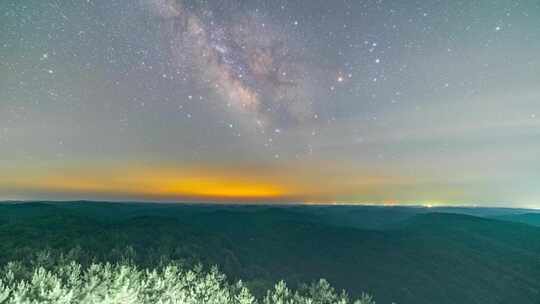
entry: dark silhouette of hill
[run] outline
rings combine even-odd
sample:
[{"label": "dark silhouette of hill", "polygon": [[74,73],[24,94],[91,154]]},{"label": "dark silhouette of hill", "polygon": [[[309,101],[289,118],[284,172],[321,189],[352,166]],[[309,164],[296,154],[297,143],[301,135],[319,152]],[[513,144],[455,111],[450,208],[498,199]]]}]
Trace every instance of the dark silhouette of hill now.
[{"label": "dark silhouette of hill", "polygon": [[540,213],[523,213],[521,214],[513,214],[503,215],[496,217],[497,219],[509,221],[522,223],[531,225],[536,226],[540,226]]},{"label": "dark silhouette of hill", "polygon": [[[143,267],[155,265],[161,261],[171,259],[194,263],[199,261],[206,265],[216,264],[233,279],[244,279],[255,291],[267,288],[282,278],[293,284],[310,281],[323,277],[338,288],[344,288],[357,297],[363,291],[372,294],[379,303],[538,303],[540,290],[540,227],[464,214],[434,212],[429,208],[381,207],[299,207],[193,205],[123,204],[77,202],[66,203],[0,204],[0,263],[24,258],[48,248],[55,254],[64,253],[88,264],[91,260],[112,261],[128,257]],[[493,211],[485,210],[485,216],[493,216]]]}]

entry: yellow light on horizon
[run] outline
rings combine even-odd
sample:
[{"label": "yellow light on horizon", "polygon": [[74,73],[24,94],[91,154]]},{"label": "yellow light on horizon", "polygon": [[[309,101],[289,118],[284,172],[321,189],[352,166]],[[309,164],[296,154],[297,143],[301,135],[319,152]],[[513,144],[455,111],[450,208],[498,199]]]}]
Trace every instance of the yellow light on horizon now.
[{"label": "yellow light on horizon", "polygon": [[[25,171],[20,170],[11,174],[0,174],[0,189],[6,189],[12,193],[27,193],[53,195],[64,198],[85,198],[115,199],[221,201],[258,201],[303,202],[317,204],[356,204],[367,201],[375,201],[369,195],[378,192],[381,185],[407,182],[399,179],[375,175],[355,176],[357,172],[327,164],[321,166],[333,172],[321,175],[319,171],[315,174],[313,167],[297,163],[278,168],[259,164],[246,165],[194,164],[180,165],[176,164],[144,165],[125,163],[104,167],[100,164],[52,167],[45,170],[32,168]],[[384,202],[388,204],[400,204],[398,197]],[[349,176],[349,178],[329,179],[327,176]],[[293,171],[296,174],[285,174]]]},{"label": "yellow light on horizon", "polygon": [[65,173],[61,175],[45,176],[36,176],[31,179],[18,180],[14,183],[17,188],[70,194],[85,193],[93,193],[103,195],[138,196],[160,198],[176,198],[187,197],[215,199],[270,199],[286,196],[288,192],[286,188],[281,185],[261,179],[248,179],[239,175],[232,174],[228,175],[210,170],[201,170],[197,171],[164,169],[152,169],[150,170],[129,170],[123,171],[122,175],[109,175],[75,172]]},{"label": "yellow light on horizon", "polygon": [[275,185],[259,183],[246,183],[241,181],[212,179],[189,179],[168,180],[162,181],[157,185],[151,186],[151,193],[160,196],[180,196],[184,195],[208,197],[227,198],[267,198],[278,197],[285,194],[284,190]]},{"label": "yellow light on horizon", "polygon": [[446,204],[442,201],[428,201],[423,204],[424,207],[429,208],[433,208],[437,206],[443,206]]}]

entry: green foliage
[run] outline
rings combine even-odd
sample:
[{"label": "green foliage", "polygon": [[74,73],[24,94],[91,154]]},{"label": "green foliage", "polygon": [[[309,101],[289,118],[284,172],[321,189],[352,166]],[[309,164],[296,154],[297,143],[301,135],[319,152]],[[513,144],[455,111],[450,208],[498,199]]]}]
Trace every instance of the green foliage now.
[{"label": "green foliage", "polygon": [[357,304],[375,304],[371,297],[365,294],[362,295],[360,299],[350,302],[348,296],[344,291],[340,294],[336,293],[333,287],[332,288],[326,280],[322,279],[308,286],[304,285],[299,291],[293,292],[287,287],[285,282],[281,281],[276,284],[272,290],[268,291],[262,303],[265,304],[346,304],[350,303]]},{"label": "green foliage", "polygon": [[[43,203],[0,204],[0,267],[11,261],[20,261],[21,267],[26,270],[25,279],[29,282],[37,266],[48,268],[75,260],[86,270],[93,264],[133,264],[142,269],[157,269],[181,260],[184,268],[193,268],[196,264],[217,265],[231,282],[242,280],[253,295],[263,301],[269,290],[273,290],[275,283],[282,279],[301,295],[306,295],[310,285],[301,287],[301,283],[325,278],[340,290],[345,288],[351,297],[361,298],[364,291],[374,296],[380,304],[396,302],[403,304],[505,303],[538,304],[540,294],[540,227],[485,218],[515,211],[475,208],[450,209],[445,211],[476,214],[484,217],[455,214],[433,213],[420,208],[344,207],[203,206],[199,205],[93,203],[89,202]],[[36,258],[35,253],[47,249]]]},{"label": "green foliage", "polygon": [[147,303],[172,304],[260,304],[374,304],[370,297],[365,296],[351,303],[344,292],[338,295],[324,279],[293,293],[282,280],[266,295],[262,301],[258,301],[241,281],[233,284],[228,282],[225,276],[215,268],[205,272],[201,266],[189,269],[177,263],[172,263],[153,269],[141,269],[129,262],[117,263],[94,263],[85,269],[78,263],[72,262],[37,259],[32,266],[25,266],[21,263],[8,263],[2,270],[0,277],[0,304],[14,303],[21,304],[84,304],[88,303],[113,304],[143,304]]}]

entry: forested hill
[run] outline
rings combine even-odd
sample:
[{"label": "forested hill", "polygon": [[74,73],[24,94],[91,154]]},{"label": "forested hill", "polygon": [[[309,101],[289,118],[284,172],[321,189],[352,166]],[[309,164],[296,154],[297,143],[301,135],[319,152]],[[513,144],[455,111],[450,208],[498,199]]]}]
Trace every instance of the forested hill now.
[{"label": "forested hill", "polygon": [[153,267],[167,260],[180,260],[189,264],[200,262],[206,265],[216,265],[233,280],[243,279],[255,293],[267,289],[283,278],[292,285],[324,278],[338,289],[344,289],[357,298],[363,291],[372,294],[378,303],[538,303],[540,293],[540,227],[490,218],[510,216],[531,211],[496,209],[450,209],[394,207],[307,207],[180,205],[93,203],[88,202],[56,203],[0,203],[0,262],[26,259],[47,248],[54,257],[61,253],[84,264],[93,261],[114,261],[129,258],[142,267]]}]

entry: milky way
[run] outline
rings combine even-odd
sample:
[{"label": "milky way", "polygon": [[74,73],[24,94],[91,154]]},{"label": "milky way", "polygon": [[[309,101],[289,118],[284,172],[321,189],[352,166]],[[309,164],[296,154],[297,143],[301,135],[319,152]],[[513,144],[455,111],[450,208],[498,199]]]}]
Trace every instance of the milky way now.
[{"label": "milky way", "polygon": [[315,70],[308,71],[302,62],[303,49],[291,41],[288,34],[258,12],[231,15],[227,20],[216,18],[214,12],[206,8],[193,13],[179,1],[152,1],[152,12],[164,20],[163,32],[166,42],[164,46],[170,50],[171,60],[185,74],[197,77],[200,85],[205,85],[207,89],[216,91],[221,97],[227,108],[242,114],[248,114],[251,118],[251,122],[262,128],[280,126],[294,125],[313,117],[313,111],[306,87],[309,79],[307,74]]}]

